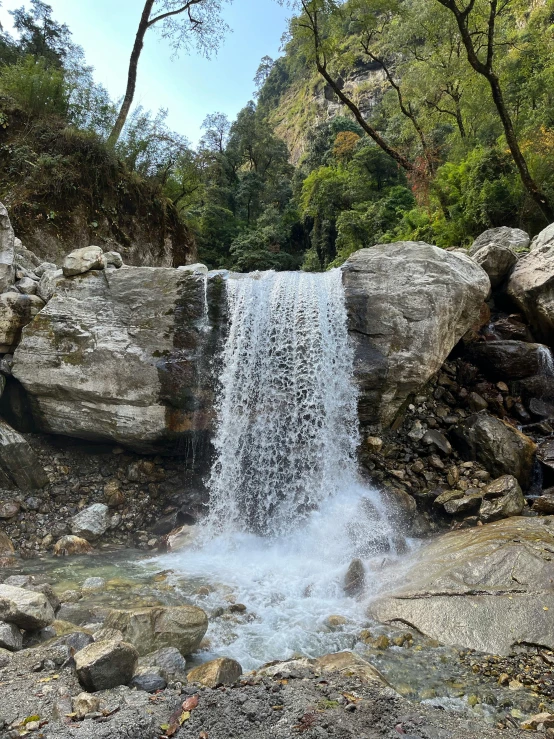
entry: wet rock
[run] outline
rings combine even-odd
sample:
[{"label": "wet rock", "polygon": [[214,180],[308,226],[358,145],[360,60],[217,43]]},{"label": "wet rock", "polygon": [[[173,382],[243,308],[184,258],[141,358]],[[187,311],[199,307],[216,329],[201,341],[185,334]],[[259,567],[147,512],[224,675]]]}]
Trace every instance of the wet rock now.
[{"label": "wet rock", "polygon": [[106,690],[121,685],[127,685],[132,679],[138,660],[138,652],[131,644],[115,640],[94,642],[78,652],[75,656],[75,662],[78,679],[83,687],[89,691]]},{"label": "wet rock", "polygon": [[94,541],[102,536],[110,526],[111,518],[109,511],[108,506],[99,503],[95,503],[74,516],[71,520],[70,526],[73,535],[90,541]]},{"label": "wet rock", "polygon": [[139,658],[139,668],[161,675],[167,682],[186,682],[186,661],[178,649],[171,647],[165,647]]},{"label": "wet rock", "polygon": [[[538,399],[539,398],[531,398],[528,404],[529,412],[537,419],[547,419],[554,418],[554,403]],[[531,419],[528,417],[530,422]]]},{"label": "wet rock", "polygon": [[242,673],[242,666],[236,661],[229,658],[222,657],[205,663],[191,670],[187,676],[188,683],[193,684],[200,684],[206,687],[213,688],[219,685],[231,685],[239,679]]},{"label": "wet rock", "polygon": [[496,378],[520,379],[538,374],[544,370],[546,361],[545,356],[549,350],[544,345],[511,340],[513,341],[489,341],[472,344],[468,351],[472,362],[478,366],[491,377]]},{"label": "wet rock", "polygon": [[393,593],[370,605],[369,615],[385,623],[407,625],[444,644],[462,647],[497,655],[508,655],[516,643],[539,644],[550,649],[554,648],[554,621],[550,615],[554,607],[554,592],[552,588],[554,565],[549,551],[554,545],[554,518],[532,518],[513,517],[478,527],[449,533],[439,537],[419,551],[415,561],[404,577],[404,584]]},{"label": "wet rock", "polygon": [[494,243],[489,243],[474,251],[471,255],[475,262],[482,267],[489,277],[493,289],[501,285],[505,280],[512,270],[517,261],[517,257],[515,253],[508,248],[499,245]]},{"label": "wet rock", "polygon": [[516,255],[529,249],[530,241],[529,235],[523,230],[509,227],[496,227],[485,231],[474,241],[469,251],[470,256],[474,255],[484,247],[498,247],[511,250]]},{"label": "wet rock", "polygon": [[66,256],[63,262],[62,268],[64,276],[68,277],[82,274],[94,269],[100,270],[105,268],[105,263],[103,257],[103,252],[101,248],[97,246],[89,246],[75,250]]},{"label": "wet rock", "polygon": [[482,491],[483,501],[480,508],[479,513],[481,520],[488,522],[511,516],[519,516],[525,507],[525,500],[521,489],[515,477],[509,475],[505,475],[488,484]]},{"label": "wet rock", "polygon": [[4,623],[0,622],[0,648],[6,649],[13,652],[22,649],[23,643],[23,638],[20,630],[14,623]]},{"label": "wet rock", "polygon": [[88,714],[97,712],[100,710],[101,702],[98,697],[85,692],[83,692],[72,699],[72,707],[77,719],[83,719]]},{"label": "wet rock", "polygon": [[51,624],[55,618],[54,612],[49,602],[43,594],[3,584],[0,587],[0,620],[14,624],[20,628],[30,630],[43,628]]},{"label": "wet rock", "polygon": [[344,590],[346,594],[351,596],[356,595],[363,591],[365,584],[365,569],[362,562],[359,558],[355,558],[350,564],[345,576],[344,585]]},{"label": "wet rock", "polygon": [[548,491],[544,491],[542,495],[534,500],[532,506],[535,511],[541,514],[546,515],[550,515],[554,514],[554,492],[550,493]]},{"label": "wet rock", "polygon": [[470,416],[451,431],[450,436],[453,444],[458,450],[464,459],[475,460],[479,461],[491,475],[497,477],[507,474],[513,474],[522,487],[526,488],[530,481],[537,447],[533,441],[515,428],[501,420],[485,412],[481,412]]},{"label": "wet rock", "polygon": [[77,536],[67,535],[59,539],[54,546],[53,551],[55,556],[67,556],[81,554],[87,554],[92,552],[93,548],[89,542],[85,539]]},{"label": "wet rock", "polygon": [[126,639],[135,645],[141,655],[146,655],[161,647],[174,647],[184,654],[189,654],[197,648],[206,632],[208,624],[207,616],[202,609],[191,606],[161,607],[110,611],[104,625],[108,628],[114,628],[120,630],[124,635]]},{"label": "wet rock", "polygon": [[100,591],[104,589],[106,585],[106,580],[101,577],[88,577],[83,583],[81,587],[83,591]]},{"label": "wet rock", "polygon": [[145,672],[146,673],[141,672],[138,674],[134,675],[129,685],[130,687],[150,693],[153,693],[160,690],[164,690],[167,686],[166,680],[158,674]]},{"label": "wet rock", "polygon": [[357,378],[361,391],[359,404],[361,421],[373,425],[390,425],[409,396],[418,390],[437,372],[452,349],[466,332],[479,321],[481,307],[490,290],[490,281],[485,272],[467,256],[442,250],[421,242],[401,242],[362,249],[351,256],[342,268],[350,330],[355,349]]}]

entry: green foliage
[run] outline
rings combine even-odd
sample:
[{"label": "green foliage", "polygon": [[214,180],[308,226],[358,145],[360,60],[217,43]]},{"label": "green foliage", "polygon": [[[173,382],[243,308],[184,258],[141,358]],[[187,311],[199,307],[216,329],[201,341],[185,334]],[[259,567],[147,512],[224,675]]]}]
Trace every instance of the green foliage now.
[{"label": "green foliage", "polygon": [[48,66],[42,58],[36,59],[31,56],[27,56],[22,60],[4,67],[0,71],[0,93],[10,98],[26,113],[33,118],[52,115],[62,117],[68,116],[69,94],[63,71]]}]

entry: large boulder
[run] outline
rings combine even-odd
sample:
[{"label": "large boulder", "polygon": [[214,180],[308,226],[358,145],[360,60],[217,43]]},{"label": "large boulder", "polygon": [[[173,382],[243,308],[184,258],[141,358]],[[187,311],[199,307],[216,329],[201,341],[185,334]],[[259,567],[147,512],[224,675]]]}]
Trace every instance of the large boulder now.
[{"label": "large boulder", "polygon": [[486,486],[482,492],[483,498],[479,511],[479,515],[482,521],[489,522],[513,516],[519,516],[522,512],[525,506],[525,500],[520,486],[516,478],[511,475],[504,475]]},{"label": "large boulder", "polygon": [[127,610],[116,610],[110,611],[104,625],[108,628],[116,629],[122,632],[125,638],[135,646],[142,657],[162,647],[174,647],[186,656],[196,650],[205,634],[208,626],[208,620],[204,611],[197,607],[184,605],[171,607],[150,607]]},{"label": "large boulder", "polygon": [[0,354],[11,352],[17,345],[20,339],[23,328],[31,322],[44,306],[44,301],[36,295],[26,295],[14,290],[0,294]]},{"label": "large boulder", "polygon": [[0,620],[14,624],[20,628],[30,630],[43,628],[50,625],[54,621],[55,617],[52,607],[44,594],[0,583]]},{"label": "large boulder", "polygon": [[490,282],[485,272],[466,254],[445,251],[421,242],[400,242],[363,249],[352,255],[343,267],[349,328],[355,347],[355,374],[361,391],[359,404],[361,421],[371,426],[390,425],[409,396],[420,389],[441,366],[451,351],[465,333],[479,322],[481,308],[490,291]]},{"label": "large boulder", "polygon": [[554,517],[536,518],[513,517],[479,527],[445,534],[421,549],[397,590],[371,603],[369,610],[371,616],[384,623],[411,627],[442,643],[499,655],[507,655],[517,644],[536,645],[554,650],[554,620],[551,615],[554,609],[554,565],[551,554],[554,544]]},{"label": "large boulder", "polygon": [[474,261],[482,267],[489,277],[492,288],[496,288],[503,283],[506,278],[510,273],[517,261],[517,257],[511,249],[493,244],[489,244],[482,247],[472,254]]},{"label": "large boulder", "polygon": [[14,282],[15,275],[14,262],[14,234],[7,211],[4,205],[0,202],[0,293],[6,292]]},{"label": "large boulder", "polygon": [[508,341],[488,341],[470,344],[468,353],[473,363],[480,367],[484,372],[496,379],[520,379],[539,374],[546,371],[548,362],[551,362],[549,349],[541,344],[529,343],[522,341],[506,340]]},{"label": "large boulder", "polygon": [[48,477],[33,449],[23,437],[0,418],[0,468],[21,490],[25,491],[43,488],[48,482]]},{"label": "large boulder", "polygon": [[78,679],[83,687],[88,691],[107,690],[130,682],[134,673],[138,660],[138,652],[131,644],[115,639],[93,642],[77,652],[74,657]]},{"label": "large boulder", "polygon": [[531,243],[530,247],[531,251],[539,249],[545,246],[552,246],[554,243],[554,222],[541,231],[538,235],[534,237]]},{"label": "large boulder", "polygon": [[463,459],[480,461],[488,472],[495,477],[499,477],[503,475],[513,475],[525,490],[529,485],[534,464],[537,447],[534,441],[511,425],[483,411],[468,417],[451,431],[451,438],[453,445],[457,447]]},{"label": "large boulder", "polygon": [[496,247],[510,250],[515,254],[527,251],[530,243],[530,238],[528,234],[520,229],[508,227],[496,227],[483,232],[473,243],[468,253],[473,256],[482,249],[488,247]]},{"label": "large boulder", "polygon": [[209,369],[210,361],[217,346],[224,293],[224,278],[219,272],[207,276],[170,268],[125,267],[91,272],[71,278],[62,278],[57,273],[45,272],[40,285],[51,277],[56,283],[56,291],[45,308],[26,330],[14,357],[12,372],[27,390],[36,426],[45,432],[96,440],[108,440],[127,445],[141,451],[164,450],[179,453],[186,441],[199,440],[210,431],[213,418],[213,383]]},{"label": "large boulder", "polygon": [[549,240],[533,248],[531,252],[519,259],[509,279],[507,286],[507,292],[510,297],[527,318],[536,337],[550,345],[554,342],[554,243]]}]

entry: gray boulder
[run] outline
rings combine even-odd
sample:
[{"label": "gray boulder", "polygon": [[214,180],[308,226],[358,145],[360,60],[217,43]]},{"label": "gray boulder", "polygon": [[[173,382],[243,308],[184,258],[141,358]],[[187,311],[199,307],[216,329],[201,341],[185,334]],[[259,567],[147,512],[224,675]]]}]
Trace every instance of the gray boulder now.
[{"label": "gray boulder", "polygon": [[345,576],[344,585],[344,590],[347,595],[357,595],[363,590],[365,583],[365,569],[362,561],[358,558],[355,558],[350,564]]},{"label": "gray boulder", "polygon": [[464,459],[480,461],[488,472],[495,477],[499,477],[503,475],[513,475],[524,489],[529,485],[537,448],[536,444],[528,437],[517,429],[484,411],[469,416],[451,431],[451,439],[453,444],[458,450]]},{"label": "gray boulder", "polygon": [[55,619],[54,612],[48,600],[44,594],[0,583],[0,621],[11,623],[20,628],[29,630],[40,629],[50,625]]},{"label": "gray boulder", "polygon": [[554,245],[554,223],[548,226],[544,229],[536,236],[533,239],[530,247],[532,251],[539,249],[545,246],[550,246]]},{"label": "gray boulder", "polygon": [[117,252],[113,251],[108,252],[104,253],[104,261],[106,266],[111,266],[117,268],[123,267],[123,260],[121,255]]},{"label": "gray boulder", "polygon": [[14,623],[0,623],[0,648],[6,649],[13,652],[21,650],[23,646],[23,637],[19,628]]},{"label": "gray boulder", "polygon": [[489,522],[512,516],[519,516],[522,512],[525,506],[525,500],[520,486],[516,478],[511,475],[505,475],[488,484],[483,491],[483,501],[480,507],[479,514],[482,521]]},{"label": "gray boulder", "polygon": [[140,655],[146,655],[162,647],[175,647],[182,654],[186,655],[196,650],[205,634],[208,626],[208,620],[204,611],[198,607],[184,605],[172,607],[152,607],[127,610],[116,610],[110,611],[104,625],[108,628],[116,629],[122,632],[125,638],[136,646]]},{"label": "gray boulder", "polygon": [[10,221],[7,210],[4,205],[0,202],[0,293],[7,292],[13,283],[15,278],[14,259],[14,233]]},{"label": "gray boulder", "polygon": [[510,250],[516,254],[527,251],[530,243],[530,238],[528,234],[521,229],[506,227],[499,227],[490,229],[480,235],[473,243],[469,251],[470,256],[473,256],[484,247],[497,247]]},{"label": "gray boulder", "polygon": [[15,286],[18,291],[23,294],[28,295],[35,295],[37,292],[38,282],[29,277],[23,277],[16,282]]},{"label": "gray boulder", "polygon": [[59,269],[56,264],[49,262],[41,262],[39,266],[34,269],[35,275],[40,279],[46,271],[55,271]]},{"label": "gray boulder", "polygon": [[118,686],[128,684],[132,679],[138,660],[137,650],[131,644],[116,640],[96,641],[75,653],[75,662],[78,679],[82,686],[88,691],[107,690]]},{"label": "gray boulder", "polygon": [[[219,328],[224,316],[224,282],[220,275],[209,275],[206,291],[203,276],[168,268],[124,267],[118,269],[90,272],[76,278],[65,278],[58,272],[45,271],[39,285],[39,294],[51,298],[37,321],[27,328],[14,357],[13,374],[27,390],[36,427],[45,432],[95,440],[107,440],[123,444],[141,451],[168,450],[178,454],[179,441],[197,440],[210,433],[214,416],[214,383],[209,371],[210,362],[218,346]],[[206,317],[206,295],[210,311]]]},{"label": "gray boulder", "polygon": [[62,268],[64,276],[68,277],[82,274],[92,270],[99,270],[104,269],[105,263],[103,256],[103,250],[97,246],[89,246],[75,250],[66,256],[63,262]]},{"label": "gray boulder", "polygon": [[186,661],[178,649],[174,647],[165,647],[139,658],[138,667],[138,671],[142,671],[142,673],[154,673],[159,675],[168,682],[186,682]]},{"label": "gray boulder", "polygon": [[503,341],[488,341],[476,343],[472,343],[468,349],[468,353],[473,363],[489,375],[497,379],[520,379],[539,374],[545,370],[546,365],[548,348],[541,344],[530,343],[522,341],[505,340]]},{"label": "gray boulder", "polygon": [[483,246],[471,255],[475,262],[482,267],[489,277],[493,289],[502,284],[513,268],[517,261],[517,257],[511,249],[493,244]]},{"label": "gray boulder", "polygon": [[71,531],[73,535],[84,539],[87,541],[94,541],[103,535],[109,527],[111,522],[111,517],[108,506],[100,503],[95,503],[81,511],[72,518],[70,522]]},{"label": "gray boulder", "polygon": [[554,620],[551,615],[554,605],[554,565],[550,553],[554,545],[554,517],[540,518],[513,517],[480,527],[444,534],[420,549],[413,564],[403,576],[403,583],[391,593],[370,604],[369,615],[384,623],[411,627],[442,643],[499,655],[507,655],[517,644],[534,644],[554,649]]},{"label": "gray boulder", "polygon": [[356,252],[344,265],[344,282],[350,331],[355,349],[355,374],[360,390],[359,408],[361,421],[373,426],[390,425],[409,396],[420,389],[439,369],[448,355],[461,338],[471,327],[479,325],[481,308],[490,291],[490,281],[484,270],[465,254],[449,252],[421,242],[400,242],[392,244],[379,245]]},{"label": "gray boulder", "polygon": [[509,279],[507,286],[507,293],[517,306],[525,315],[536,337],[550,345],[554,342],[554,244],[547,243],[543,245],[538,245],[528,254],[519,259]]},{"label": "gray boulder", "polygon": [[57,286],[63,279],[63,271],[54,267],[54,269],[45,269],[40,278],[37,289],[37,294],[45,303],[49,301],[55,292]]},{"label": "gray boulder", "polygon": [[26,491],[43,488],[48,482],[48,478],[34,451],[23,437],[0,418],[0,467],[20,490]]}]

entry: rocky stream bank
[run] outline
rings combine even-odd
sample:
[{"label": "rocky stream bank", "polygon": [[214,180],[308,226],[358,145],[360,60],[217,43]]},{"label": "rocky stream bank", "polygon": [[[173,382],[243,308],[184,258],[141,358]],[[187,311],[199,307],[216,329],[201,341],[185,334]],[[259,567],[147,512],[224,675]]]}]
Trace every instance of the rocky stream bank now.
[{"label": "rocky stream bank", "polygon": [[[212,652],[210,631],[222,624],[232,634],[257,617],[223,584],[215,607],[211,584],[176,582],[172,574],[147,568],[127,577],[124,565],[111,571],[106,559],[133,548],[132,558],[174,549],[189,538],[209,502],[203,481],[211,460],[219,347],[226,330],[225,272],[207,273],[201,264],[179,269],[126,267],[119,255],[93,246],[73,252],[59,265],[42,263],[15,238],[5,210],[0,210],[0,731],[0,736],[87,737],[341,737],[447,739],[520,735],[527,730],[554,737],[554,564],[554,369],[549,349],[554,338],[554,228],[548,227],[533,243],[517,229],[495,229],[482,235],[470,250],[444,251],[423,243],[380,245],[355,253],[342,270],[359,395],[360,469],[367,481],[380,488],[406,558],[389,591],[369,600],[364,624],[337,613],[324,613],[318,629],[336,639],[338,654],[309,660],[306,656],[244,674],[236,661]],[[365,582],[399,564],[375,538],[380,557],[369,568],[353,563],[345,577],[346,596],[364,602]],[[412,549],[411,539],[431,538],[429,543]]]}]

